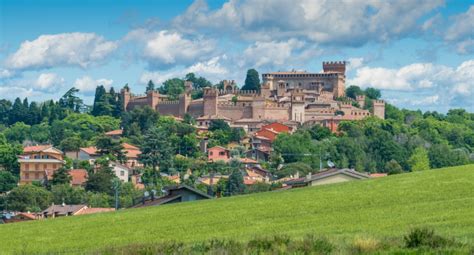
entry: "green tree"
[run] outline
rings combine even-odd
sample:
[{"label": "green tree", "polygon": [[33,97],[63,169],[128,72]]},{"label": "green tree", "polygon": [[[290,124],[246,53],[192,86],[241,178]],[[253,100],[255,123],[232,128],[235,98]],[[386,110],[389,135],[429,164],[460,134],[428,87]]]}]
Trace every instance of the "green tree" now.
[{"label": "green tree", "polygon": [[62,107],[74,112],[79,113],[84,106],[83,101],[82,99],[75,95],[79,92],[79,89],[73,87],[67,91],[61,98],[59,101],[59,105]]},{"label": "green tree", "polygon": [[314,125],[308,130],[310,135],[311,135],[311,138],[317,140],[322,140],[328,138],[332,136],[332,134],[329,128],[321,126],[322,125]]},{"label": "green tree", "polygon": [[154,91],[155,89],[155,85],[152,80],[149,80],[149,81],[146,88],[146,92],[150,91]]},{"label": "green tree", "polygon": [[390,175],[403,173],[403,170],[399,163],[395,160],[389,160],[385,165],[385,169],[384,167],[385,172],[389,174]]},{"label": "green tree", "polygon": [[6,171],[1,171],[0,169],[0,193],[3,193],[11,190],[17,186],[18,179],[11,173]]},{"label": "green tree", "polygon": [[151,167],[154,171],[158,171],[158,166],[163,170],[167,170],[172,166],[173,155],[175,150],[174,146],[171,141],[169,133],[162,128],[155,127],[150,129],[144,138],[144,142],[142,146],[142,152],[139,156],[139,160],[146,166]]},{"label": "green tree", "polygon": [[62,167],[60,168],[54,172],[52,177],[51,184],[54,185],[65,184],[69,184],[72,178],[69,173],[69,171],[66,167]]},{"label": "green tree", "polygon": [[260,91],[260,82],[259,73],[254,69],[249,69],[247,72],[247,73],[244,86],[243,85],[242,90],[253,90]]},{"label": "green tree", "polygon": [[120,141],[115,140],[110,137],[105,135],[100,135],[102,136],[97,137],[96,144],[96,146],[98,150],[101,155],[107,155],[113,157],[114,160],[119,160],[117,161],[124,162],[126,159],[126,155],[125,155],[123,147]]},{"label": "green tree", "polygon": [[15,188],[10,191],[6,198],[7,204],[9,210],[23,211],[23,212],[27,211],[38,212],[48,207],[51,201],[51,193],[44,188],[32,185],[23,185]]},{"label": "green tree", "polygon": [[88,191],[103,193],[110,194],[110,195],[114,193],[113,188],[112,181],[116,177],[109,166],[109,160],[106,158],[100,158],[95,161],[100,167],[94,172],[89,174],[88,180],[86,181],[85,188]]},{"label": "green tree", "polygon": [[19,171],[18,154],[19,156],[22,152],[22,146],[18,145],[9,144],[3,134],[0,134],[0,165],[4,170],[8,171],[14,175],[18,175]]},{"label": "green tree", "polygon": [[169,79],[165,81],[159,90],[161,94],[165,94],[168,95],[169,99],[172,100],[177,100],[180,94],[184,93],[185,88],[184,84],[184,80],[177,78],[172,78],[174,79]]},{"label": "green tree", "polygon": [[102,85],[98,86],[97,86],[92,110],[91,114],[95,116],[108,115],[112,115],[113,109],[113,105],[111,105],[105,87]]},{"label": "green tree", "polygon": [[287,176],[293,175],[294,177],[298,172],[300,176],[303,177],[307,174],[313,172],[313,170],[311,166],[305,163],[301,162],[295,162],[293,163],[285,164],[284,166],[279,169],[277,169],[274,173],[277,177],[278,178],[289,177]]},{"label": "green tree", "polygon": [[228,123],[221,119],[216,119],[218,120],[211,120],[210,124],[209,122],[209,126],[208,130],[210,131],[223,130],[230,130],[230,127]]},{"label": "green tree", "polygon": [[379,89],[371,88],[366,88],[364,92],[367,97],[371,99],[379,99],[381,97],[381,93]]},{"label": "green tree", "polygon": [[346,96],[355,100],[359,95],[364,95],[364,91],[361,90],[359,86],[354,85],[350,85],[347,89],[346,87]]},{"label": "green tree", "polygon": [[61,204],[63,203],[71,205],[76,204],[82,204],[86,202],[87,200],[86,193],[84,189],[82,188],[76,188],[72,187],[68,184],[60,184],[58,185],[53,185],[51,189],[52,197],[53,202],[56,204]]},{"label": "green tree", "polygon": [[410,167],[413,172],[417,171],[428,170],[430,169],[430,164],[428,156],[428,152],[422,147],[417,147],[414,151],[408,160],[408,163]]},{"label": "green tree", "polygon": [[231,196],[235,195],[242,194],[245,192],[246,188],[244,182],[243,176],[240,170],[241,169],[234,169],[230,175],[226,184],[225,193],[223,193],[227,196]]}]

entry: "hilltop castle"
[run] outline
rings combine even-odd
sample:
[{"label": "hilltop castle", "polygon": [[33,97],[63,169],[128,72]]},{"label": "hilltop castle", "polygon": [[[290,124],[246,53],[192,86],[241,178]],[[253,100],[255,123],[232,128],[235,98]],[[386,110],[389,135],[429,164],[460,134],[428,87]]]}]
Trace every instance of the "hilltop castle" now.
[{"label": "hilltop castle", "polygon": [[173,101],[168,99],[167,95],[162,95],[155,91],[148,91],[146,95],[131,95],[129,88],[121,89],[125,111],[131,110],[135,107],[148,105],[163,115],[171,115],[177,117],[182,117],[187,113],[198,120],[198,124],[205,126],[213,119],[223,119],[235,126],[243,126],[248,127],[266,121],[292,122],[299,124],[320,124],[335,131],[339,122],[343,120],[358,120],[372,115],[384,119],[385,103],[380,100],[374,100],[371,111],[364,109],[365,97],[360,96],[355,100],[345,98],[345,78],[346,62],[323,62],[323,73],[311,73],[304,71],[274,72],[262,74],[263,83],[260,91],[243,91],[238,89],[234,81],[224,81],[223,91],[215,88],[204,88],[203,98],[191,100],[192,82],[185,82],[185,92],[179,96],[179,100]]}]

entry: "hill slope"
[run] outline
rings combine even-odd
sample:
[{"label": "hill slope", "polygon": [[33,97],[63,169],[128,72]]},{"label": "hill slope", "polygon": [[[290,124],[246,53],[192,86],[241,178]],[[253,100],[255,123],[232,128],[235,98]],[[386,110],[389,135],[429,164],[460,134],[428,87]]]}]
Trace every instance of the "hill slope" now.
[{"label": "hill slope", "polygon": [[310,233],[321,234],[333,238],[344,238],[362,234],[381,236],[403,235],[413,226],[431,226],[438,232],[470,242],[474,241],[474,165],[464,166],[399,175],[384,178],[285,191],[272,192],[228,198],[121,211],[112,213],[72,217],[50,220],[4,225],[0,225],[1,240],[0,247],[1,252],[19,252],[76,251],[95,250],[105,246],[155,242],[166,240],[178,240],[187,242],[205,240],[212,238],[234,238],[243,240],[257,236],[283,233],[297,237]]}]

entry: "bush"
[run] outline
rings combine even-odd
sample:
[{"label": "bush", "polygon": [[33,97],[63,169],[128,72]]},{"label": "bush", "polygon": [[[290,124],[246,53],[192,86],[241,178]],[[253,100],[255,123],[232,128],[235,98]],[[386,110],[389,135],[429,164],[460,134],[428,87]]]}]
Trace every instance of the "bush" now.
[{"label": "bush", "polygon": [[300,243],[293,241],[292,243],[292,247],[289,248],[289,251],[292,251],[292,253],[301,254],[299,253],[308,254],[328,254],[332,253],[335,249],[335,247],[327,238],[321,237],[316,237],[313,235],[308,235],[304,237],[304,238]]},{"label": "bush", "polygon": [[351,254],[365,254],[377,251],[381,248],[381,245],[379,241],[373,238],[365,238],[357,237],[350,246]]},{"label": "bush", "polygon": [[445,247],[453,244],[453,241],[447,239],[436,234],[435,234],[434,230],[427,228],[416,228],[411,230],[408,235],[404,237],[405,245],[408,248],[416,248],[423,247],[436,248]]}]

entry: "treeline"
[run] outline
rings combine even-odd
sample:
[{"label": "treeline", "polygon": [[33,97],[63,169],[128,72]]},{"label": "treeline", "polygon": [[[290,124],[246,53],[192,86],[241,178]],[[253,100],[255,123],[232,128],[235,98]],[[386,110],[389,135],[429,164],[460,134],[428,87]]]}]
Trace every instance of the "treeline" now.
[{"label": "treeline", "polygon": [[332,134],[328,129],[318,126],[300,128],[296,133],[291,135],[283,134],[278,136],[274,144],[275,152],[272,156],[274,169],[280,166],[278,172],[284,174],[305,173],[319,167],[320,160],[325,168],[331,163],[340,168],[348,167],[365,172],[399,173],[406,171],[413,171],[467,164],[474,161],[474,114],[461,109],[454,109],[445,114],[434,112],[428,112],[401,110],[387,103],[386,108],[386,119],[382,120],[374,117],[367,118],[361,121],[349,121],[343,122],[338,126],[339,134]]}]

